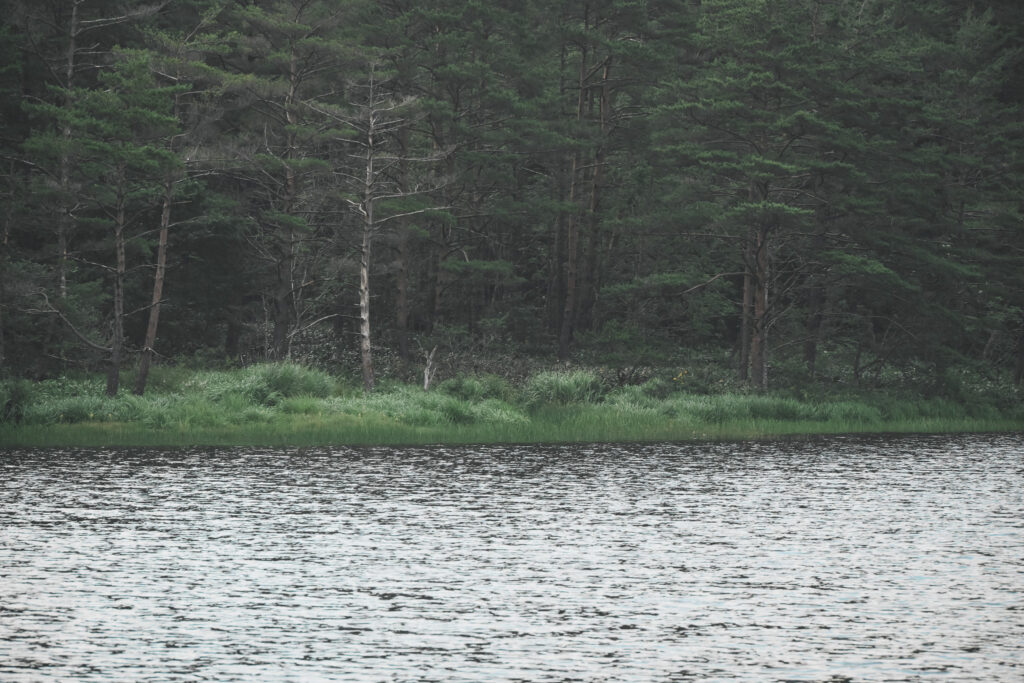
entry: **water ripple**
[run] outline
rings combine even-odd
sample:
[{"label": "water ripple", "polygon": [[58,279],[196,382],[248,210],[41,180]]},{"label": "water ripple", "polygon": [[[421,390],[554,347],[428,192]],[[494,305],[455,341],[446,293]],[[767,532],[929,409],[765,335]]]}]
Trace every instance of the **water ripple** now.
[{"label": "water ripple", "polygon": [[760,681],[1016,681],[1024,675],[1024,439],[1019,434],[977,437],[839,438],[800,443],[370,449],[0,451],[0,680],[232,681],[236,680],[639,681],[755,680]]}]

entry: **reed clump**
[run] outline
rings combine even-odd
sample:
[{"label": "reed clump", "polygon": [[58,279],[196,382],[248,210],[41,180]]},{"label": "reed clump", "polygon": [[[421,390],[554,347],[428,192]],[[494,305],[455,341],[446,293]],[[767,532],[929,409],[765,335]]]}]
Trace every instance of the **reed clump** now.
[{"label": "reed clump", "polygon": [[652,378],[644,383],[617,387],[597,372],[582,369],[538,372],[517,386],[497,375],[457,376],[438,383],[432,392],[417,386],[386,381],[369,394],[323,371],[288,363],[274,363],[229,370],[153,369],[149,392],[143,397],[124,392],[114,397],[105,396],[102,376],[67,377],[32,383],[22,380],[0,381],[0,445],[247,445],[473,443],[672,440],[750,438],[823,433],[1024,430],[1024,410],[1019,401],[971,400],[966,402],[943,398],[842,395],[823,397],[696,391],[681,380],[683,373]]}]

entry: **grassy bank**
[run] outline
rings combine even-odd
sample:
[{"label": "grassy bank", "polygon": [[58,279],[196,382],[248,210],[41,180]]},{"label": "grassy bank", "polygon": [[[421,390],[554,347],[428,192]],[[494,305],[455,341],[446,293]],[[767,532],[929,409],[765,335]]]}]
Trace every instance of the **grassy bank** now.
[{"label": "grassy bank", "polygon": [[324,373],[295,365],[273,364],[226,371],[195,371],[165,367],[154,372],[148,394],[142,397],[124,393],[112,398],[103,395],[104,381],[99,376],[38,382],[10,381],[0,383],[0,446],[74,446],[287,445],[663,441],[760,438],[817,434],[879,432],[939,432],[1024,430],[1024,410],[1018,401],[980,400],[958,401],[936,398],[851,395],[800,399],[781,395],[687,393],[670,377],[653,379],[641,385],[612,387],[588,371],[540,372],[516,387],[496,376],[464,377],[443,382],[430,392],[404,384],[385,384],[369,395]]}]

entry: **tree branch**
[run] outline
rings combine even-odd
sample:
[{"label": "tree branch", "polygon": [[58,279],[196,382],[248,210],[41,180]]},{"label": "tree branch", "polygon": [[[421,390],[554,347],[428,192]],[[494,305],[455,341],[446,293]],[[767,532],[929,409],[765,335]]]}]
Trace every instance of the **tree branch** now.
[{"label": "tree branch", "polygon": [[113,348],[103,346],[95,342],[79,331],[71,321],[59,310],[51,304],[45,292],[39,291],[38,293],[43,299],[47,308],[43,310],[29,309],[25,311],[30,314],[55,314],[68,326],[70,330],[86,344],[95,349],[107,353],[111,352]]}]

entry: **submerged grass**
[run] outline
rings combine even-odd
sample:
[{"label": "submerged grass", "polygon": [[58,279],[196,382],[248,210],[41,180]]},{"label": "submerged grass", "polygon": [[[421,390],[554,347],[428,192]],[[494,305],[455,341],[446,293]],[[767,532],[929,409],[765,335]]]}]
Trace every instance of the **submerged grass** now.
[{"label": "submerged grass", "polygon": [[909,399],[846,397],[830,400],[800,400],[792,397],[743,394],[691,394],[667,389],[664,381],[610,389],[591,371],[540,373],[518,388],[495,376],[454,378],[427,393],[414,386],[384,383],[375,393],[365,394],[319,371],[291,364],[270,364],[229,371],[193,371],[165,368],[154,371],[150,394],[140,397],[125,393],[112,398],[104,396],[101,377],[50,380],[38,383],[0,382],[0,445],[16,446],[355,445],[722,440],[840,433],[998,431],[1024,430],[1024,410],[1017,401],[1001,409],[990,402],[960,403],[946,399]]}]

